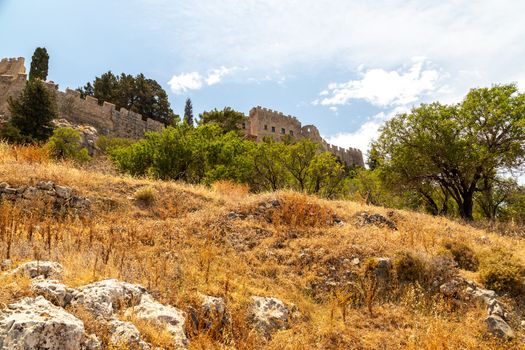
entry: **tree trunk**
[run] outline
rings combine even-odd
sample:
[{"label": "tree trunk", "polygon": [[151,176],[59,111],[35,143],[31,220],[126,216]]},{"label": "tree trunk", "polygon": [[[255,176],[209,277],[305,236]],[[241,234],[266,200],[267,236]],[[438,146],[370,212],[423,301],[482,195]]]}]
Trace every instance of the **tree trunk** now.
[{"label": "tree trunk", "polygon": [[471,221],[473,221],[473,193],[469,191],[470,192],[463,193],[462,196],[462,202],[460,206],[459,205],[460,213],[461,217],[466,220]]}]

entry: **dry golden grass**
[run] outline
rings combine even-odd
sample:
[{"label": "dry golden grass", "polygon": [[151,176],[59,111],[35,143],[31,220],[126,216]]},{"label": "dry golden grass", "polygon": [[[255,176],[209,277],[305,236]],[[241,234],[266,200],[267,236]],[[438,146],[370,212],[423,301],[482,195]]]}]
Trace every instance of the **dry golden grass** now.
[{"label": "dry golden grass", "polygon": [[[245,186],[222,181],[208,187],[119,176],[50,161],[36,149],[16,149],[0,142],[0,180],[15,186],[33,184],[44,179],[72,187],[76,193],[90,198],[93,204],[91,214],[56,219],[43,202],[18,207],[4,202],[0,208],[0,259],[11,258],[15,264],[34,259],[59,261],[65,268],[64,282],[73,287],[109,277],[142,284],[163,302],[185,309],[197,301],[199,293],[223,296],[232,315],[232,327],[220,339],[204,334],[190,338],[191,349],[469,349],[521,348],[519,341],[503,343],[487,335],[484,323],[485,310],[479,305],[467,304],[455,307],[429,293],[416,289],[399,290],[388,297],[374,295],[337,299],[337,290],[326,286],[327,278],[344,284],[348,262],[357,257],[363,262],[372,257],[394,257],[398,252],[410,251],[427,260],[443,252],[443,243],[453,241],[462,242],[479,254],[498,246],[510,250],[523,262],[525,258],[525,241],[519,238],[505,237],[443,218],[399,210],[389,214],[390,210],[348,201],[331,201],[287,191],[255,195],[249,193]],[[296,305],[303,316],[292,322],[290,329],[278,332],[266,343],[245,323],[247,306],[251,295],[273,296]],[[30,294],[27,279],[0,281],[0,303],[7,304]],[[398,227],[397,231],[370,225],[357,225],[355,215],[363,210],[391,217]],[[137,321],[136,325],[150,342],[166,346],[166,334],[160,329]],[[143,187],[155,191],[155,199],[147,206],[138,204],[135,195]],[[509,303],[518,316],[524,313],[520,301],[511,299]],[[75,311],[96,331],[98,325],[81,312]],[[459,271],[470,279],[478,279],[478,273]],[[515,320],[512,325],[519,337],[525,336]],[[231,211],[244,215],[236,218],[227,218]],[[345,223],[341,225],[334,223],[334,215]],[[352,271],[358,279],[360,270]]]}]

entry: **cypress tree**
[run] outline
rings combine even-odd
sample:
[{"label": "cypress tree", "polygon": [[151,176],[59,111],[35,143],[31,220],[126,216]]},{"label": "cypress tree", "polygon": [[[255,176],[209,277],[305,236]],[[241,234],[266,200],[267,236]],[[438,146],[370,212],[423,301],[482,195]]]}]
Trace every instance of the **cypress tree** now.
[{"label": "cypress tree", "polygon": [[32,58],[29,75],[29,80],[40,79],[46,81],[48,74],[48,68],[49,56],[47,52],[46,48],[37,47],[35,50]]},{"label": "cypress tree", "polygon": [[184,114],[184,123],[188,125],[192,126],[194,125],[193,114],[193,110],[192,103],[190,98],[189,97],[186,101],[185,105]]}]

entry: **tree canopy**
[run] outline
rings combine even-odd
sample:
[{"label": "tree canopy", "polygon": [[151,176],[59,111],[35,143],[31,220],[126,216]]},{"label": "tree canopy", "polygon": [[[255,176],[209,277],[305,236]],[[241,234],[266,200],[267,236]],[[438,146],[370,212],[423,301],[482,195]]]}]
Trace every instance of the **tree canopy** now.
[{"label": "tree canopy", "polygon": [[185,103],[184,116],[183,120],[187,125],[192,126],[194,125],[194,121],[193,110],[192,102],[190,98],[188,98]]},{"label": "tree canopy", "polygon": [[199,125],[214,123],[219,125],[226,133],[232,131],[239,131],[242,123],[245,119],[245,115],[241,112],[236,111],[230,107],[226,107],[222,110],[213,109],[212,111],[206,111],[200,114]]},{"label": "tree canopy", "polygon": [[22,142],[43,141],[47,140],[52,133],[53,129],[51,121],[58,117],[57,110],[56,99],[53,92],[45,86],[41,80],[37,79],[28,81],[23,91],[17,99],[10,98],[8,102],[12,116],[8,124],[2,132],[3,136],[16,142]]},{"label": "tree canopy", "polygon": [[37,47],[39,48],[36,48],[32,57],[31,66],[30,64],[29,80],[40,79],[46,81],[48,74],[48,70],[49,56],[46,48]]},{"label": "tree canopy", "polygon": [[486,190],[498,172],[514,169],[523,164],[525,153],[525,95],[520,93],[514,84],[472,89],[460,104],[444,105],[439,103],[425,104],[413,109],[410,113],[401,114],[386,123],[377,142],[373,144],[374,151],[379,155],[375,161],[392,184],[414,189],[431,198],[429,190],[441,189],[444,194],[450,196],[457,205],[461,217],[472,221],[473,215],[474,194]]},{"label": "tree canopy", "polygon": [[171,125],[176,122],[176,116],[170,106],[166,92],[155,80],[146,78],[142,73],[135,76],[123,73],[119,76],[114,75],[110,70],[95,79],[92,84],[88,82],[84,87],[77,89],[84,96],[88,95],[97,98],[100,104],[104,102],[109,102],[115,104],[117,108],[125,108],[136,113],[140,113],[143,117],[154,119],[167,125]]}]

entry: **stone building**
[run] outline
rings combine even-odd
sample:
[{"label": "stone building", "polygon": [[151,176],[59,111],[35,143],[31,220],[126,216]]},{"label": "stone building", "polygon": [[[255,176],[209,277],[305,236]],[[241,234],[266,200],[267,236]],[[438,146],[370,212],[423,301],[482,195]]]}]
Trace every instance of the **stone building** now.
[{"label": "stone building", "polygon": [[323,150],[330,152],[335,155],[343,162],[348,165],[353,165],[364,166],[362,153],[359,149],[351,148],[347,149],[329,144],[321,137],[318,129],[313,125],[308,125],[302,126],[301,122],[295,117],[265,108],[258,106],[251,109],[249,115],[243,123],[242,128],[247,136],[257,141],[261,141],[266,137],[271,137],[278,141],[285,137],[293,137],[297,139],[307,138],[319,143]]}]

